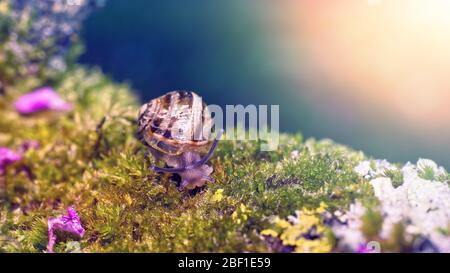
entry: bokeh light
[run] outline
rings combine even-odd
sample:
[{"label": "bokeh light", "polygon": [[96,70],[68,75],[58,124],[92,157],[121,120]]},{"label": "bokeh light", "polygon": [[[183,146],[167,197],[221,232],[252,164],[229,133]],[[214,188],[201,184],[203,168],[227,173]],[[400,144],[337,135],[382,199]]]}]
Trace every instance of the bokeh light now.
[{"label": "bokeh light", "polygon": [[[414,161],[419,157],[433,158],[443,165],[450,166],[450,154],[447,149],[450,145],[450,108],[446,106],[450,98],[450,55],[447,51],[450,47],[450,1],[440,0],[287,0],[231,1],[216,3],[208,1],[195,1],[196,5],[203,5],[201,10],[192,6],[180,8],[179,1],[166,1],[162,3],[136,0],[133,5],[126,5],[121,1],[110,0],[103,10],[89,18],[84,31],[87,50],[81,61],[91,65],[98,64],[118,81],[127,80],[138,90],[143,101],[175,88],[187,88],[197,90],[210,102],[221,104],[280,104],[281,130],[293,132],[300,131],[306,135],[319,138],[328,137],[366,152],[371,155],[396,161]],[[134,20],[120,20],[129,17]]]},{"label": "bokeh light", "polygon": [[376,5],[363,1],[286,1],[278,7],[278,22],[287,30],[293,44],[302,45],[314,62],[313,69],[317,69],[316,75],[324,74],[341,88],[334,88],[336,92],[350,93],[365,103],[374,104],[394,113],[406,122],[424,127],[441,126],[450,121],[450,109],[446,103],[450,97],[450,78],[447,73],[450,69],[450,55],[447,51],[450,47],[450,2],[442,0],[423,1],[419,0],[396,0],[392,1],[380,1]]}]

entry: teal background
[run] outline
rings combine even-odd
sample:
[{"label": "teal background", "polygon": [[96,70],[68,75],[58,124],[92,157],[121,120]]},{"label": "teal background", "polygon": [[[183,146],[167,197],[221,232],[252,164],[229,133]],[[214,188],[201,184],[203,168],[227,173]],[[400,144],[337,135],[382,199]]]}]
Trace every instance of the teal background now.
[{"label": "teal background", "polygon": [[[85,22],[82,34],[86,49],[79,62],[85,64],[98,66],[118,82],[129,82],[144,102],[169,91],[177,89],[195,90],[210,104],[257,104],[280,104],[280,127],[283,132],[301,132],[307,137],[328,138],[364,151],[371,156],[397,161],[416,161],[418,157],[434,158],[440,164],[450,167],[450,155],[444,147],[450,141],[429,139],[383,116],[382,108],[375,116],[367,115],[364,111],[348,102],[347,98],[325,97],[320,105],[309,100],[305,94],[318,91],[322,88],[334,88],[326,85],[320,87],[312,86],[308,80],[302,85],[292,83],[277,55],[273,32],[268,22],[264,1],[210,1],[192,0],[188,1],[108,0],[106,6],[92,14]],[[327,81],[317,76],[316,82]]]}]

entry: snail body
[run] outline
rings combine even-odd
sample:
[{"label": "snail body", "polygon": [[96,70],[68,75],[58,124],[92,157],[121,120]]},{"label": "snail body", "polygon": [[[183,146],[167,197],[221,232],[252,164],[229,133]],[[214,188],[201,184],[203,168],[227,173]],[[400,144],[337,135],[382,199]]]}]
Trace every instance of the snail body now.
[{"label": "snail body", "polygon": [[[211,126],[212,122],[211,115],[206,104],[202,100],[196,93],[188,91],[173,91],[154,99],[142,106],[139,112],[137,137],[142,142],[157,161],[164,161],[169,168],[164,168],[153,166],[150,168],[155,171],[170,173],[178,173],[181,177],[181,188],[186,189],[191,189],[202,186],[207,182],[213,182],[214,181],[210,176],[214,169],[205,163],[210,159],[215,148],[222,133],[222,129],[218,134],[215,140],[211,142]],[[206,153],[204,157],[200,155]]]}]

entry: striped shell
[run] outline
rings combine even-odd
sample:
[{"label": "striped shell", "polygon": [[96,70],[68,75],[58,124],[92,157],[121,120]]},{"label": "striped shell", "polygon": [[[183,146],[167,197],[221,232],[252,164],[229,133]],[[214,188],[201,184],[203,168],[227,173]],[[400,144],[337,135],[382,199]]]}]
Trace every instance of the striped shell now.
[{"label": "striped shell", "polygon": [[152,100],[141,107],[138,120],[138,137],[144,144],[164,153],[171,155],[179,155],[188,150],[202,150],[210,143],[211,127],[212,121],[210,112],[200,96],[193,92],[187,91],[173,91]]}]

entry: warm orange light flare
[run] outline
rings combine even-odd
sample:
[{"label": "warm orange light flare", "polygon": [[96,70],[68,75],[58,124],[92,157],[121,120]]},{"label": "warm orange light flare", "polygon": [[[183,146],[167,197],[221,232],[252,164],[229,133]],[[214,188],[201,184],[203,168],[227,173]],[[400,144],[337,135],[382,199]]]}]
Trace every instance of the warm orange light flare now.
[{"label": "warm orange light flare", "polygon": [[334,91],[340,95],[356,97],[363,103],[375,103],[412,124],[420,123],[424,126],[441,126],[450,124],[450,109],[447,105],[450,101],[450,0],[324,0],[298,1],[293,0],[277,2],[276,17],[280,37],[284,45],[283,51],[288,60],[299,60],[291,62],[290,71],[299,71],[299,66],[307,62],[315,81],[320,83],[321,76],[331,80],[331,84],[337,87]]}]

